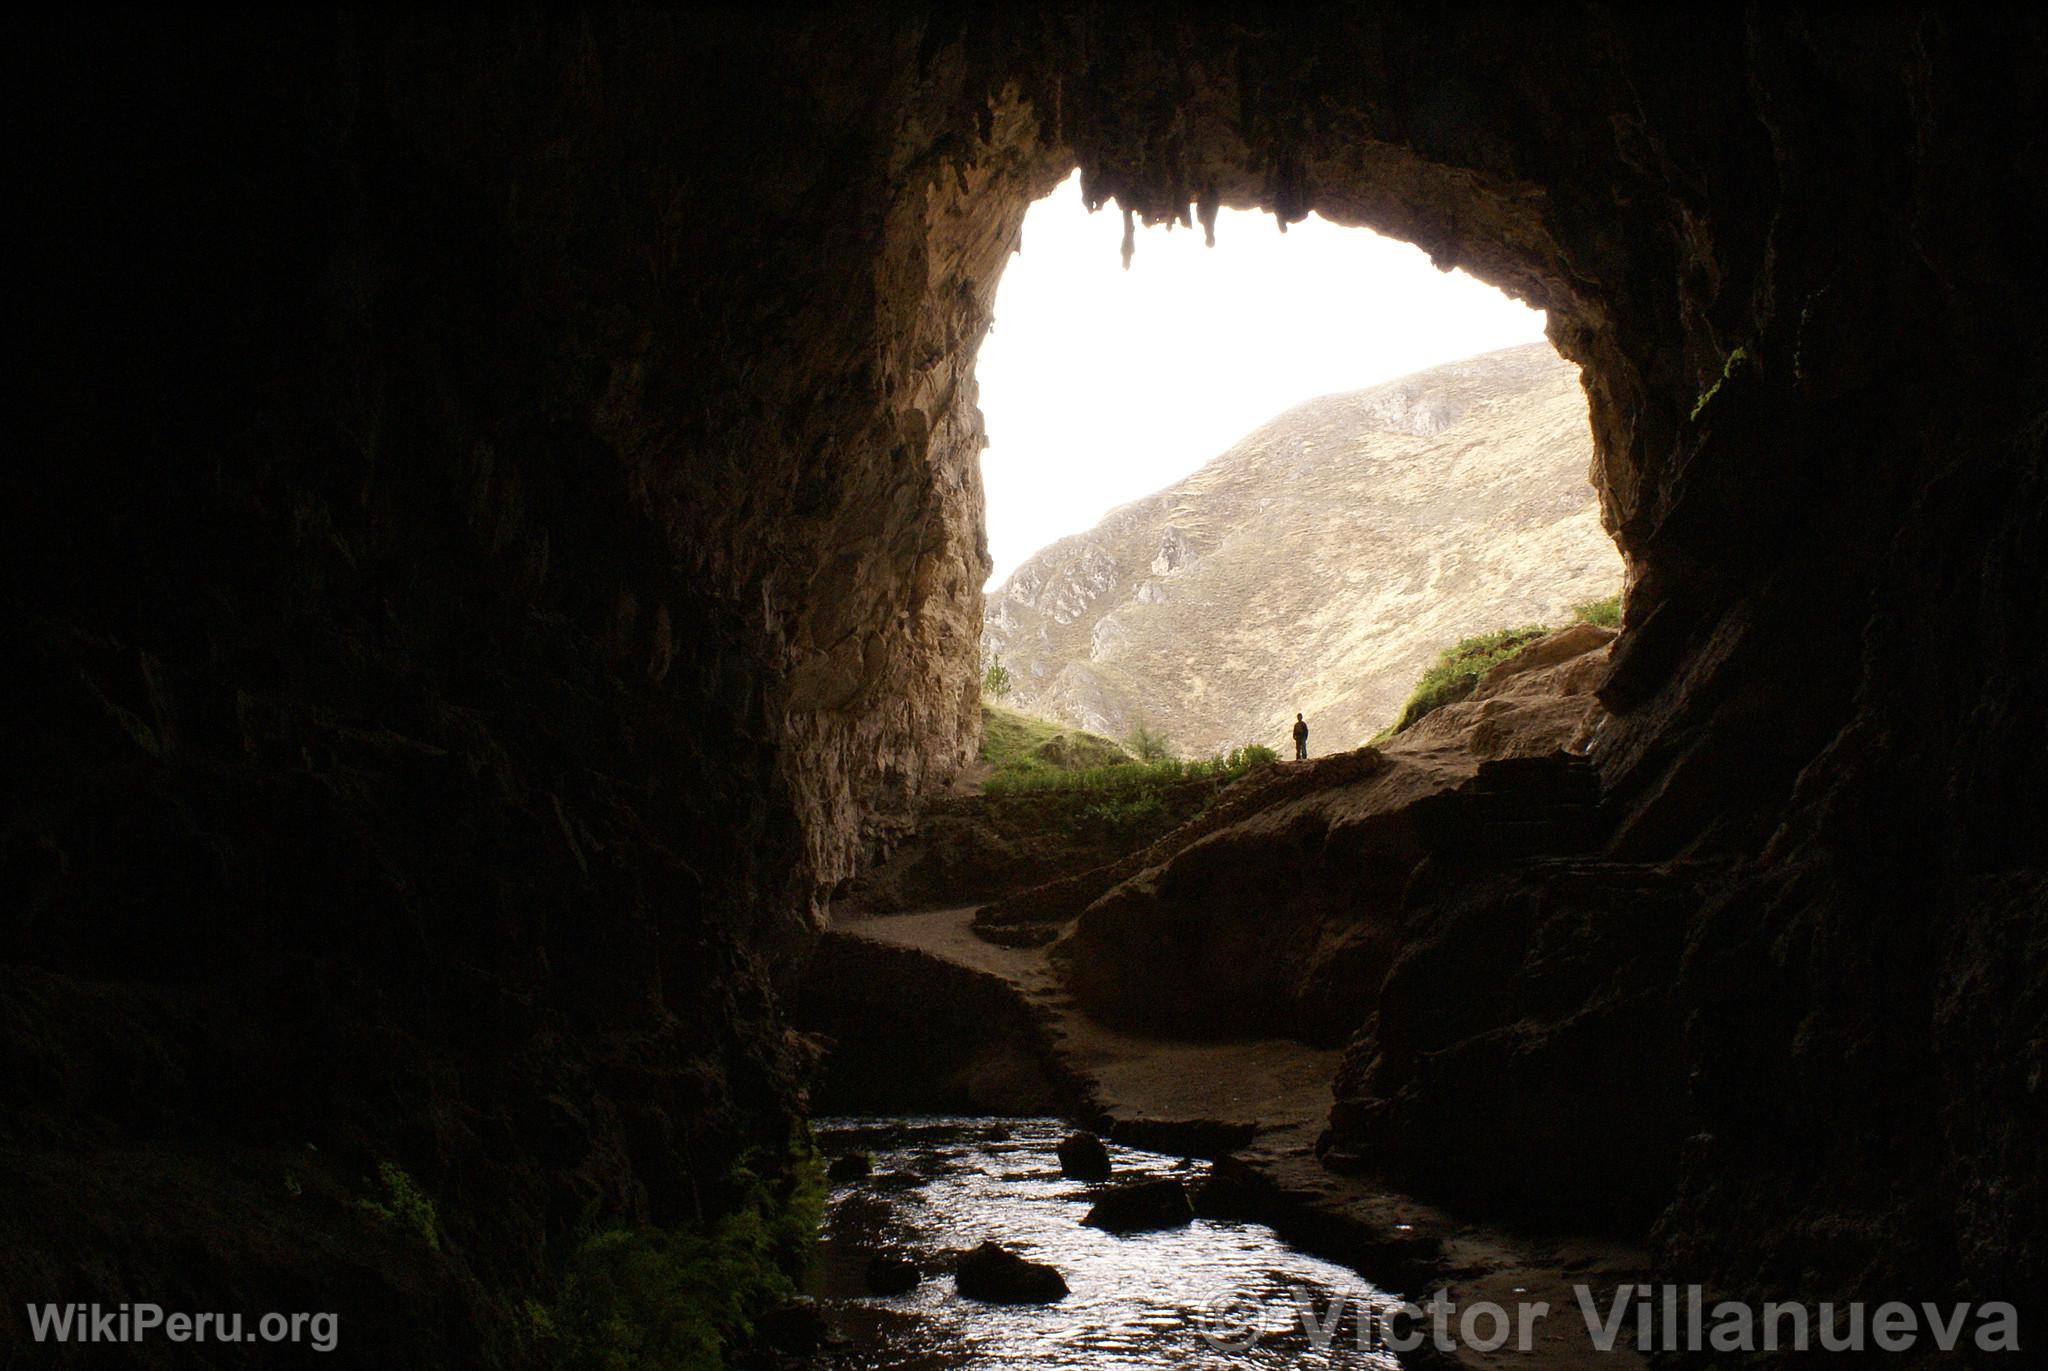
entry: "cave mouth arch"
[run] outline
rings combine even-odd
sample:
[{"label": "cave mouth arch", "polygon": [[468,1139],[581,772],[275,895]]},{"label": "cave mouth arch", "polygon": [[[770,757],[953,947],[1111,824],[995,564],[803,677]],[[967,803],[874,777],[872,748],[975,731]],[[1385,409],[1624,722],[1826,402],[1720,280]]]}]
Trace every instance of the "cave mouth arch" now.
[{"label": "cave mouth arch", "polygon": [[1200,757],[1252,741],[1284,746],[1292,701],[1318,718],[1318,751],[1347,750],[1383,733],[1437,653],[1477,633],[1572,621],[1576,608],[1618,593],[1623,567],[1598,518],[1586,407],[1578,373],[1545,341],[1543,315],[1462,273],[1438,271],[1415,246],[1311,216],[1281,232],[1270,216],[1221,209],[1205,233],[1131,229],[1120,255],[1115,204],[1092,215],[1081,201],[1076,172],[1027,211],[1018,252],[1003,266],[992,327],[976,356],[976,397],[991,440],[980,461],[993,573],[984,591],[983,654],[1007,655],[1008,704],[1118,739],[1140,723]]},{"label": "cave mouth arch", "polygon": [[[1028,210],[1079,167],[1083,200],[1093,209],[1113,201],[1133,225],[1211,226],[1222,208],[1269,213],[1286,225],[1310,214],[1418,246],[1439,269],[1457,268],[1547,314],[1551,345],[1582,370],[1593,439],[1593,483],[1625,569],[1624,624],[1643,618],[1668,583],[1639,566],[1668,496],[1657,475],[1668,453],[1672,406],[1646,397],[1641,371],[1612,324],[1620,312],[1595,286],[1605,268],[1559,243],[1557,203],[1601,196],[1598,180],[1546,186],[1511,115],[1489,109],[1482,124],[1440,119],[1430,132],[1451,138],[1448,150],[1368,131],[1390,101],[1436,99],[1419,74],[1398,63],[1344,70],[1336,91],[1263,79],[1276,66],[1313,66],[1314,33],[1285,26],[1256,33],[1183,19],[1107,59],[1079,35],[1077,49],[1039,49],[1035,64],[980,69],[971,55],[961,89],[988,92],[951,109],[962,137],[934,169],[916,171],[896,216],[910,234],[882,273],[885,347],[881,381],[900,441],[927,448],[941,477],[935,501],[950,528],[948,550],[908,578],[914,658],[935,646],[945,666],[917,668],[919,699],[943,701],[907,723],[937,748],[898,747],[924,760],[887,768],[881,806],[907,800],[925,774],[947,774],[970,760],[978,733],[978,586],[990,566],[980,527],[958,517],[983,499],[974,457],[988,441],[974,391],[974,357],[991,321],[997,284]],[[799,729],[857,673],[850,648],[798,663],[789,697]],[[1654,678],[1665,662],[1633,667],[1618,649],[1614,671],[1626,693],[1632,678]],[[1421,40],[1380,16],[1388,31],[1366,46],[1385,52]],[[846,874],[853,847],[822,856],[833,880]],[[1663,372],[1688,350],[1679,345],[1654,355]],[[827,782],[844,796],[863,786]],[[1484,129],[1504,141],[1486,148]]]},{"label": "cave mouth arch", "polygon": [[[1952,973],[1872,975],[1860,937],[1877,909],[1891,966],[1926,965],[1915,944],[1935,915],[1982,932],[1998,919],[1955,895],[1965,852],[2016,860],[2015,819],[1995,797],[2040,791],[1989,739],[2015,737],[2013,709],[1921,660],[1914,640],[1944,618],[1982,633],[2010,680],[2032,672],[1997,607],[1944,600],[1938,576],[1975,577],[1961,553],[1978,518],[1999,528],[1999,565],[2039,540],[2018,511],[2041,505],[2038,457],[1992,458],[1956,484],[1929,484],[1962,450],[2039,453],[2025,414],[1969,377],[2010,374],[2002,346],[2032,357],[2031,327],[2000,252],[2024,254],[2016,223],[1982,221],[1969,233],[1925,197],[1995,191],[1968,139],[1996,136],[2010,110],[1972,71],[2011,69],[1998,24],[1876,25],[1849,34],[1802,13],[1750,13],[1701,23],[1623,12],[1422,16],[1350,11],[1259,23],[1180,17],[1155,25],[1090,15],[1050,23],[1025,40],[978,30],[944,59],[960,142],[910,191],[920,231],[904,335],[942,346],[902,353],[905,395],[919,355],[972,356],[998,264],[1027,205],[1079,164],[1089,203],[1127,208],[1140,223],[1198,225],[1222,206],[1325,218],[1401,238],[1548,311],[1558,353],[1584,368],[1603,517],[1629,564],[1626,628],[1598,690],[1614,717],[1599,760],[1631,860],[1725,862],[1725,885],[1675,901],[1701,913],[1672,993],[1700,1027],[1670,1068],[1705,1083],[1749,1145],[1810,1164],[1893,1126],[1874,1106],[1883,1076],[1853,1069],[1864,1095],[1826,1090],[1831,1142],[1801,1142],[1741,1113],[1738,1059],[1791,1100],[1801,1092],[1791,1036],[1742,1007],[1757,970],[1743,940],[1763,920],[1814,936],[1755,997],[1857,1037],[1907,1003],[1897,1063],[1931,1047],[1930,981]],[[1695,1161],[1671,1231],[1728,1236],[1747,1226],[1838,1270],[1815,1208],[1785,1176]],[[1984,782],[1968,801],[1916,823],[1903,802],[1874,800],[1884,765],[1939,789],[1963,767]],[[1845,1156],[1838,1203],[1894,1233],[1877,1169]],[[1978,1112],[1957,1146],[1994,1174],[2008,1129]],[[1968,1185],[1931,1141],[1921,1153],[1935,1192]],[[1967,416],[1934,405],[1938,384],[1984,404]],[[958,367],[926,396],[956,396],[969,377]],[[1799,853],[1829,872],[1795,884]],[[2001,1262],[2022,1258],[2009,1230],[1996,1237]],[[962,414],[954,453],[981,436]],[[972,680],[963,645],[948,681]]]},{"label": "cave mouth arch", "polygon": [[[1731,400],[1748,387],[1742,359],[1757,357],[1766,325],[1739,321],[1757,270],[1756,258],[1715,241],[1688,200],[1671,197],[1670,159],[1715,162],[1730,181],[1767,182],[1774,174],[1769,140],[1740,91],[1657,88],[1634,98],[1671,124],[1650,149],[1640,123],[1560,119],[1544,80],[1514,78],[1480,86],[1458,72],[1494,68],[1498,35],[1479,26],[1386,15],[1349,15],[1258,26],[1181,16],[1155,29],[1078,20],[1021,43],[999,22],[932,50],[956,95],[935,163],[913,167],[896,218],[914,235],[883,274],[886,348],[882,384],[906,440],[926,447],[972,504],[979,480],[966,458],[986,441],[973,400],[972,358],[991,316],[996,283],[1028,208],[1078,167],[1087,205],[1115,204],[1135,224],[1205,226],[1226,206],[1297,223],[1309,214],[1418,245],[1440,269],[1458,268],[1546,313],[1551,344],[1584,375],[1602,520],[1625,559],[1624,636],[1601,694],[1621,710],[1664,688],[1689,642],[1741,586],[1707,544],[1733,524],[1770,539],[1770,492],[1733,481],[1730,464],[1693,461],[1706,427],[1701,407],[1725,372],[1739,383],[1718,393]],[[975,712],[958,688],[973,681],[968,584],[987,563],[973,530],[957,529],[943,565],[913,578],[911,621],[929,623],[952,663],[929,693],[954,697],[930,719],[942,770],[965,759]],[[1643,52],[1587,45],[1581,24],[1544,15],[1520,33],[1530,72],[1547,63],[1628,89]],[[1745,241],[1769,220],[1746,202],[1725,229]],[[1654,724],[1615,751],[1624,760],[1657,750]],[[1331,47],[1360,54],[1351,64],[1318,63]],[[801,707],[812,697],[800,666],[792,699]],[[1680,480],[1689,465],[1717,478]]]}]

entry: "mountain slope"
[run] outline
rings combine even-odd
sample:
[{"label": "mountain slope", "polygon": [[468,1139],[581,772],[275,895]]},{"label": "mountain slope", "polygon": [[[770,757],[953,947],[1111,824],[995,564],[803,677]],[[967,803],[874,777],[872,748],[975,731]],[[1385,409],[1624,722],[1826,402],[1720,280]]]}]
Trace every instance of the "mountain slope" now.
[{"label": "mountain slope", "polygon": [[1441,648],[1471,633],[1504,625],[1563,620],[1572,604],[1616,591],[1623,571],[1587,480],[1591,444],[1577,371],[1539,343],[1449,364],[1373,388],[1313,399],[1276,417],[1180,483],[1111,512],[1096,528],[1041,549],[987,598],[984,652],[1000,654],[1015,682],[1010,703],[1120,738],[1141,722],[1168,735],[1183,752],[1204,753],[1252,740],[1283,747],[1295,710],[1309,717],[1312,752],[1354,747],[1392,720],[1413,681]]}]

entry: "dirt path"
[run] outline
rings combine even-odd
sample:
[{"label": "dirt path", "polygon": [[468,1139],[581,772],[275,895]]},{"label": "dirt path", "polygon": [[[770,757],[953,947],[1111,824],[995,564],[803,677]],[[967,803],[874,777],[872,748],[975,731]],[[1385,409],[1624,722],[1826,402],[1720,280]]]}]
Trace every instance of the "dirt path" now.
[{"label": "dirt path", "polygon": [[1218,1173],[1240,1184],[1256,1212],[1292,1242],[1353,1264],[1366,1276],[1418,1298],[1445,1287],[1459,1309],[1484,1300],[1513,1311],[1518,1303],[1543,1302],[1550,1311],[1535,1323],[1532,1349],[1483,1353],[1460,1346],[1453,1358],[1468,1367],[1600,1368],[1635,1371],[1644,1361],[1626,1346],[1602,1354],[1591,1343],[1573,1289],[1583,1283],[1604,1312],[1615,1283],[1643,1279],[1646,1254],[1618,1243],[1565,1240],[1541,1241],[1458,1220],[1438,1209],[1360,1178],[1332,1174],[1316,1159],[1313,1146],[1327,1119],[1340,1052],[1281,1039],[1207,1043],[1137,1037],[1106,1028],[1075,1008],[1045,950],[992,946],[972,933],[973,907],[834,921],[834,931],[883,944],[915,949],[1004,981],[1034,1009],[1061,1060],[1092,1089],[1118,1140],[1169,1151],[1229,1152]]},{"label": "dirt path", "polygon": [[836,925],[837,930],[889,944],[918,949],[1003,979],[1039,1009],[1051,1011],[1049,1032],[1064,1062],[1093,1084],[1105,1113],[1119,1124],[1215,1123],[1262,1134],[1314,1120],[1318,1130],[1330,1104],[1329,1084],[1342,1053],[1280,1039],[1210,1043],[1134,1037],[1100,1025],[1074,1007],[1044,949],[1013,949],[988,944],[971,931],[972,907],[870,918]]}]

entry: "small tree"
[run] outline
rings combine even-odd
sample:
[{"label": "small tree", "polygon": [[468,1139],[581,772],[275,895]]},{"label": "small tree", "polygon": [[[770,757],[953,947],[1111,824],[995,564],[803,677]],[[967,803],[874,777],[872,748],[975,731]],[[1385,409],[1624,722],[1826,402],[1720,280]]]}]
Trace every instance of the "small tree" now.
[{"label": "small tree", "polygon": [[1172,759],[1176,755],[1168,738],[1152,730],[1142,722],[1135,725],[1127,743],[1131,751],[1142,761],[1150,763]]},{"label": "small tree", "polygon": [[1013,683],[1012,676],[1003,665],[999,653],[994,656],[985,670],[982,680],[982,692],[984,696],[1001,700],[1010,693]]}]

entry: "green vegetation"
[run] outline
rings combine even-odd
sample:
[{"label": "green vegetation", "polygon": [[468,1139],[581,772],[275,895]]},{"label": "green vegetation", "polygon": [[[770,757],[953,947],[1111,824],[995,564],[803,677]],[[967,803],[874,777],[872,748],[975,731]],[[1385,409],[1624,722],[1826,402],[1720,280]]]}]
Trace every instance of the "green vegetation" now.
[{"label": "green vegetation", "polygon": [[723,1218],[704,1225],[678,1229],[589,1227],[568,1261],[553,1304],[528,1299],[515,1313],[522,1340],[544,1350],[549,1364],[570,1371],[713,1371],[727,1365],[727,1353],[749,1341],[756,1319],[792,1298],[814,1250],[826,1193],[822,1162],[807,1138],[794,1147],[781,1180],[768,1180],[744,1162],[727,1177],[736,1204]]},{"label": "green vegetation", "polygon": [[[432,1202],[406,1172],[392,1162],[379,1162],[378,1172],[383,1198],[359,1198],[355,1202],[357,1208],[384,1223],[401,1222],[416,1233],[429,1249],[439,1251],[441,1246],[437,1213]],[[296,1180],[287,1175],[288,1188],[297,1195]]]},{"label": "green vegetation", "polygon": [[1720,378],[1698,397],[1689,417],[1691,421],[1697,422],[1707,407],[1738,368],[1749,363],[1749,355],[1744,347],[1738,346],[1730,352],[1724,361]]},{"label": "green vegetation", "polygon": [[1058,771],[996,773],[984,783],[984,793],[1000,795],[1063,792],[1099,796],[1129,796],[1158,790],[1184,781],[1202,779],[1231,780],[1258,766],[1278,760],[1274,749],[1250,743],[1227,753],[1200,760],[1170,758],[1148,763],[1128,762],[1118,765]]},{"label": "green vegetation", "polygon": [[1170,803],[1167,791],[1190,781],[1210,781],[1218,788],[1250,771],[1278,760],[1273,748],[1249,744],[1200,761],[1172,758],[1150,763],[1128,762],[1122,765],[1069,771],[993,776],[983,785],[985,794],[1029,800],[1041,807],[1043,822],[1077,833],[1101,831],[1122,839],[1147,840],[1185,820],[1195,810],[1185,796]]},{"label": "green vegetation", "polygon": [[1169,827],[1167,805],[1157,789],[1151,789],[1126,795],[1114,794],[1077,803],[1073,809],[1072,818],[1074,827],[1105,829],[1113,834],[1128,835]]},{"label": "green vegetation", "polygon": [[[1546,625],[1534,624],[1515,628],[1501,629],[1465,639],[1445,650],[1418,680],[1396,721],[1368,741],[1375,745],[1402,731],[1437,709],[1470,696],[1484,672],[1551,631]],[[1571,609],[1573,622],[1618,629],[1621,616],[1621,594],[1578,603]]]},{"label": "green vegetation", "polygon": [[1248,744],[1225,754],[1192,761],[1174,756],[1166,739],[1139,724],[1126,748],[1106,738],[984,703],[981,759],[992,768],[982,787],[988,796],[1028,798],[1045,807],[1045,822],[1073,831],[1102,830],[1125,838],[1167,828],[1187,815],[1174,813],[1163,792],[1188,781],[1209,780],[1220,785],[1278,758],[1271,748]]},{"label": "green vegetation", "polygon": [[1619,628],[1621,612],[1621,596],[1618,592],[1612,596],[1580,603],[1572,608],[1574,622],[1591,624],[1607,628]]},{"label": "green vegetation", "polygon": [[1174,748],[1165,736],[1150,729],[1144,722],[1140,721],[1135,726],[1127,742],[1128,750],[1142,762],[1155,763],[1172,759],[1176,756]]},{"label": "green vegetation", "polygon": [[1551,631],[1545,625],[1529,625],[1521,627],[1497,630],[1465,639],[1447,649],[1421,676],[1395,722],[1371,740],[1374,744],[1402,731],[1442,706],[1463,700],[1473,692],[1482,673]]},{"label": "green vegetation", "polygon": [[1048,721],[985,702],[982,707],[983,735],[980,759],[992,768],[991,782],[1059,777],[1080,770],[1111,768],[1130,763],[1130,755],[1114,741],[1082,730],[1065,728]]},{"label": "green vegetation", "polygon": [[990,699],[1001,699],[1008,696],[1013,686],[1013,677],[1004,666],[999,653],[994,655],[983,675],[981,689],[984,697]]}]

